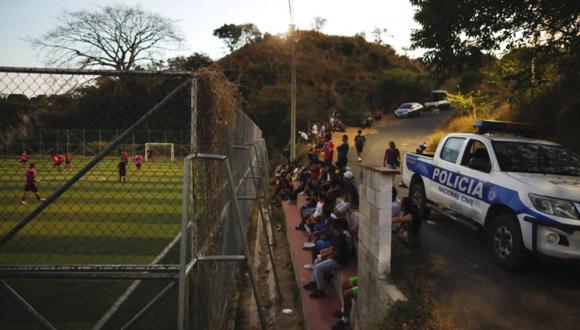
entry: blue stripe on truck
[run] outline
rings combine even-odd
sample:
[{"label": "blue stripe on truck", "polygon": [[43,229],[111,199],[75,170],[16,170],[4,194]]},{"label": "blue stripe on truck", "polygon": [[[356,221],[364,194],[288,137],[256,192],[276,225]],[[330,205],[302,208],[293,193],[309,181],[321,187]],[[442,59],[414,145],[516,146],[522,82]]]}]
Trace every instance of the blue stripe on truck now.
[{"label": "blue stripe on truck", "polygon": [[545,222],[547,226],[552,225],[557,226],[561,224],[559,221],[553,219],[548,216],[526,206],[521,200],[517,191],[495,184],[485,182],[473,177],[458,174],[422,161],[417,154],[406,154],[406,163],[407,169],[433,182],[443,185],[452,190],[480,200],[491,205],[496,205],[500,204],[508,206],[517,214],[529,214]]}]

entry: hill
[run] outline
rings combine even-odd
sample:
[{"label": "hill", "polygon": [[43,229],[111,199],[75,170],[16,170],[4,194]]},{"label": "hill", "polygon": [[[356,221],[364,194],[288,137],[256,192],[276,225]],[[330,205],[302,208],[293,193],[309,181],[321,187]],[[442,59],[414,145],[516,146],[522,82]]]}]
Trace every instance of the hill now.
[{"label": "hill", "polygon": [[[390,46],[367,42],[363,37],[333,36],[314,31],[300,31],[296,45],[297,63],[297,129],[306,127],[309,121],[320,120],[336,110],[348,123],[359,124],[366,111],[379,111],[390,112],[401,102],[412,100],[421,101],[431,85],[428,73],[420,63],[403,56],[398,56]],[[258,124],[263,130],[267,138],[276,146],[286,145],[289,138],[291,55],[291,42],[283,36],[273,36],[266,33],[262,39],[246,45],[217,62],[229,79],[239,84],[244,103],[243,108]]]}]

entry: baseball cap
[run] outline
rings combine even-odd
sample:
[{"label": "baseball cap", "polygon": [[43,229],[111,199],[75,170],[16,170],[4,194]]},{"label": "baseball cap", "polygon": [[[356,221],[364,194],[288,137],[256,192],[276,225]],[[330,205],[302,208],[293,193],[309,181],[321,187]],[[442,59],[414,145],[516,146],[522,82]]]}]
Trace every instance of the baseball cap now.
[{"label": "baseball cap", "polygon": [[354,177],[352,172],[351,171],[347,171],[343,173],[344,178],[351,180],[349,179],[352,179]]}]

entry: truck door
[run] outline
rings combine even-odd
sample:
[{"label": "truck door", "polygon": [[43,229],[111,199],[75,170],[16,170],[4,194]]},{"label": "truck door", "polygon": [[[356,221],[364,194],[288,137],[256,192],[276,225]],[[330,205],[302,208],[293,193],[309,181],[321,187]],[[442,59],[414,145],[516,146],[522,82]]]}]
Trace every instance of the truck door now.
[{"label": "truck door", "polygon": [[449,187],[449,183],[456,174],[458,167],[458,161],[463,150],[463,147],[466,141],[466,137],[449,137],[445,142],[436,161],[434,162],[435,166],[431,180],[429,190],[431,199],[436,202],[446,207],[459,211],[460,206],[458,197],[459,195],[453,188]]},{"label": "truck door", "polygon": [[[489,196],[485,196],[484,193],[489,191],[491,178],[490,175],[492,168],[492,163],[489,151],[483,142],[476,139],[470,139],[468,142],[462,157],[460,166],[457,172],[462,175],[463,180],[459,186],[459,190],[465,190],[462,194],[461,200],[462,214],[483,224],[489,205],[485,200],[487,201]],[[468,189],[470,184],[472,189]]]}]

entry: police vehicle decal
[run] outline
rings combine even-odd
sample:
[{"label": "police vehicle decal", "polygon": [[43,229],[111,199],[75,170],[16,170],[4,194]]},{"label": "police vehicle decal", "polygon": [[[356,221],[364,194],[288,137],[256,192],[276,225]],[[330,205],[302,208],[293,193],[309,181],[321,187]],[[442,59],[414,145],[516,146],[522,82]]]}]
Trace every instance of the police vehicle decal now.
[{"label": "police vehicle decal", "polygon": [[440,191],[445,194],[468,205],[473,205],[473,201],[461,200],[460,194],[468,196],[482,201],[490,205],[501,204],[509,206],[517,214],[526,214],[531,215],[549,224],[559,224],[561,223],[541,213],[526,206],[521,200],[517,191],[495,184],[487,182],[468,176],[455,173],[443,168],[421,161],[417,155],[411,154],[407,154],[407,159],[406,163],[409,170],[439,185]]}]

